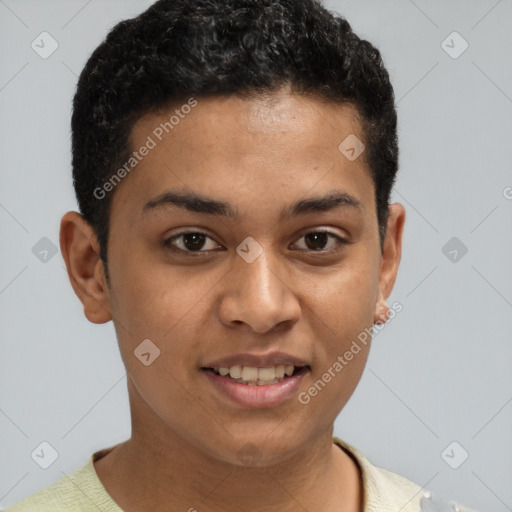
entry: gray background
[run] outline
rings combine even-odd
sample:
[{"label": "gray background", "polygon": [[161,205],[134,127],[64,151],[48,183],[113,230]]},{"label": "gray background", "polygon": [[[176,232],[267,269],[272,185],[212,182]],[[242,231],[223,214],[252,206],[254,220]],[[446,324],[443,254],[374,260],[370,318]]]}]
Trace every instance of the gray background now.
[{"label": "gray background", "polygon": [[[392,78],[398,102],[401,166],[394,198],[408,209],[402,265],[390,303],[397,300],[404,309],[376,336],[366,371],[356,392],[336,422],[335,434],[359,448],[373,463],[403,475],[441,496],[483,511],[512,511],[512,264],[512,176],[510,158],[512,127],[512,2],[508,0],[435,1],[413,0],[330,1],[325,4],[345,16],[358,34],[374,43],[381,51]],[[57,247],[60,216],[76,207],[70,172],[70,107],[78,74],[89,55],[116,22],[144,10],[150,1],[47,1],[0,0],[1,65],[0,70],[0,120],[1,158],[0,215],[2,246],[0,273],[0,505],[5,507],[82,466],[93,451],[126,440],[130,435],[126,380],[112,324],[97,326],[87,321],[70,285],[60,252],[42,262],[31,249],[45,236]],[[30,454],[45,440],[60,456],[46,471],[33,461]],[[49,32],[60,46],[45,60],[30,47],[43,30]],[[457,59],[448,55],[441,43],[456,30],[470,45]],[[461,39],[448,40],[452,53],[461,49]],[[464,449],[470,456],[458,469],[451,468],[463,459]],[[442,248],[454,236],[456,245]],[[469,250],[462,257],[461,243]],[[444,451],[455,440],[455,449]]]}]

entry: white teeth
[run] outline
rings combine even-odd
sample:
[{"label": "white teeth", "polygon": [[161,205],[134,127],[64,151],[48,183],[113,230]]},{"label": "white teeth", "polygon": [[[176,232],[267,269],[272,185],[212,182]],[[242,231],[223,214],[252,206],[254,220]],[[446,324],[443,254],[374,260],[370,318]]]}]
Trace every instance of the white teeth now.
[{"label": "white teeth", "polygon": [[294,365],[288,365],[285,367],[285,371],[286,375],[291,376],[293,373],[294,369]]},{"label": "white teeth", "polygon": [[214,368],[214,371],[222,376],[229,376],[238,382],[242,382],[251,385],[265,385],[274,384],[280,382],[285,376],[291,376],[295,370],[295,366],[291,364],[289,365],[279,365],[262,368],[237,365],[228,368],[226,367]]},{"label": "white teeth", "polygon": [[284,377],[285,373],[285,365],[279,365],[275,367],[275,377],[280,379]]},{"label": "white teeth", "polygon": [[275,371],[274,367],[270,367],[266,368],[259,368],[258,371],[258,379],[263,381],[267,381],[272,380],[275,378]]},{"label": "white teeth", "polygon": [[233,366],[229,368],[229,372],[230,376],[234,379],[237,379],[242,377],[242,367],[240,366]]},{"label": "white teeth", "polygon": [[242,376],[241,378],[246,381],[256,381],[258,378],[258,368],[254,367],[243,366],[242,371]]}]

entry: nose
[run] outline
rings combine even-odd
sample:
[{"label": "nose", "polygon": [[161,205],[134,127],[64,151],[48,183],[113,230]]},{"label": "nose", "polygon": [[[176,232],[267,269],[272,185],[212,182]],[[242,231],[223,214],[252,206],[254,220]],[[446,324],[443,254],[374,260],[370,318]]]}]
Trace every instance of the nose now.
[{"label": "nose", "polygon": [[300,314],[300,303],[293,291],[293,285],[284,264],[278,264],[276,259],[267,257],[268,251],[264,250],[260,256],[250,263],[237,255],[233,264],[233,271],[228,274],[226,282],[227,286],[223,294],[219,309],[219,315],[221,320],[226,326],[245,325],[253,331],[262,334],[286,325],[289,326],[298,321]]}]

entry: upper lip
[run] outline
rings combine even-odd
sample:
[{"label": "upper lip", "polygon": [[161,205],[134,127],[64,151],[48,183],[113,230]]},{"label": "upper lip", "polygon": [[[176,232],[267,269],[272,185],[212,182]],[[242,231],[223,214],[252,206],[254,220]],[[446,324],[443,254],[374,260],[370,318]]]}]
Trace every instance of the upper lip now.
[{"label": "upper lip", "polygon": [[245,353],[235,354],[214,360],[202,366],[204,368],[228,368],[232,366],[270,367],[278,365],[293,365],[298,367],[307,366],[309,365],[302,359],[282,352],[272,352],[260,355],[249,353]]}]

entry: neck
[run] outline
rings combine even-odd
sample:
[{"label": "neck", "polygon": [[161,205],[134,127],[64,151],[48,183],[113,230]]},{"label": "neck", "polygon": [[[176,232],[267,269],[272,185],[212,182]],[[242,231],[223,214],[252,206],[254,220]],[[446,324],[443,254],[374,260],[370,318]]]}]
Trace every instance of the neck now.
[{"label": "neck", "polygon": [[314,510],[320,512],[360,512],[362,508],[362,489],[361,476],[355,462],[332,441],[332,428],[317,439],[286,459],[263,467],[253,467],[234,465],[211,456],[199,448],[192,445],[163,424],[151,422],[151,429],[147,428],[148,423],[140,423],[132,413],[132,437],[95,463],[96,472],[108,492],[124,511],[149,511],[156,512],[174,510],[194,512],[238,512],[242,510],[273,512],[295,512],[299,510]]}]

